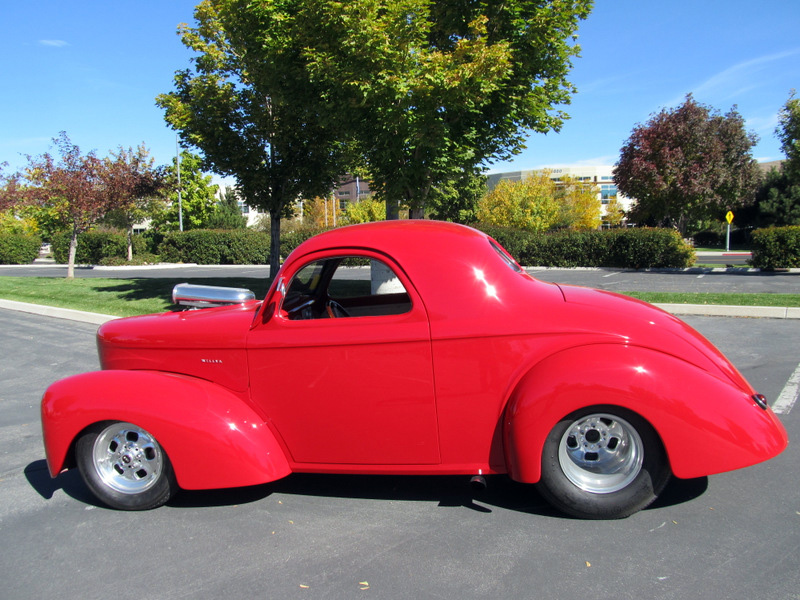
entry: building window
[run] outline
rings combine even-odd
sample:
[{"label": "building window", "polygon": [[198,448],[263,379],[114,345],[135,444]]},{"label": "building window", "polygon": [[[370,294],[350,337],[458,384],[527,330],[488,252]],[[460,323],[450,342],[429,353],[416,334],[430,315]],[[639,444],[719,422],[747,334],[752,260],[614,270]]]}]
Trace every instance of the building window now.
[{"label": "building window", "polygon": [[609,203],[612,198],[616,198],[618,193],[616,185],[608,184],[604,184],[600,186],[601,188],[601,203],[604,205]]}]

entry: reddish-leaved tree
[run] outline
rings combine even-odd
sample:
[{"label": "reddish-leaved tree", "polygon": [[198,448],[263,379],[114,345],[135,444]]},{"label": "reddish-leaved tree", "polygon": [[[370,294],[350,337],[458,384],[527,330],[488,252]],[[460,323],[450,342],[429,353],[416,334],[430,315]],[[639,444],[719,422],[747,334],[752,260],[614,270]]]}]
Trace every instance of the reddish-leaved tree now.
[{"label": "reddish-leaved tree", "polygon": [[651,117],[647,123],[635,127],[622,149],[620,158],[614,170],[615,181],[620,192],[637,200],[630,217],[635,221],[674,226],[686,237],[694,226],[705,220],[723,220],[726,212],[753,203],[760,176],[758,166],[751,152],[758,138],[745,130],[743,117],[734,108],[725,115],[696,102],[690,94],[682,105],[672,110],[664,109]]},{"label": "reddish-leaved tree", "polygon": [[53,140],[60,156],[57,160],[48,152],[39,157],[27,157],[28,163],[24,174],[16,174],[6,178],[3,195],[6,204],[33,204],[55,208],[61,215],[71,234],[67,278],[73,278],[78,235],[88,230],[104,216],[112,206],[112,200],[107,192],[104,176],[104,163],[92,152],[82,155],[78,146],[72,143],[65,132],[61,132],[58,137]]},{"label": "reddish-leaved tree", "polygon": [[154,162],[143,144],[135,149],[130,148],[126,150],[121,147],[103,163],[106,198],[109,209],[106,220],[127,232],[127,260],[131,261],[133,257],[132,248],[133,227],[154,213],[156,203],[164,203],[161,194],[165,186],[163,170],[154,168]]}]

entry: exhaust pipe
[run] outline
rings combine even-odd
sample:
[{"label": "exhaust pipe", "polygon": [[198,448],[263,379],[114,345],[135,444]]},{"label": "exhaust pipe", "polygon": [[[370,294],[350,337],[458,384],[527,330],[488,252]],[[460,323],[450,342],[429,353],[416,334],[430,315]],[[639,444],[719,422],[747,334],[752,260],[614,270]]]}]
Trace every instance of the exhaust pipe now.
[{"label": "exhaust pipe", "polygon": [[470,480],[470,484],[473,490],[477,492],[484,491],[487,487],[487,483],[485,479],[482,475],[474,475]]}]

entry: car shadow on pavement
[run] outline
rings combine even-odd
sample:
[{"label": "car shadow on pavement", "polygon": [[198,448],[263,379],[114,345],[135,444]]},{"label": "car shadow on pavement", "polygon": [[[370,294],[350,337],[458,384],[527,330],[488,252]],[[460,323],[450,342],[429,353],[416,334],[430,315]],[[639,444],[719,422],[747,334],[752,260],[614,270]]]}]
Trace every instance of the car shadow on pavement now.
[{"label": "car shadow on pavement", "polygon": [[[470,478],[466,476],[338,475],[326,474],[293,474],[272,483],[247,488],[201,491],[183,491],[170,501],[169,506],[200,507],[243,504],[257,501],[274,494],[309,496],[324,498],[343,498],[422,502],[435,502],[441,507],[461,507],[483,513],[492,513],[494,509],[505,509],[548,517],[565,518],[563,514],[552,508],[537,492],[534,486],[516,482],[504,475],[486,476],[487,487],[478,491],[470,485]],[[672,479],[660,496],[647,510],[670,507],[690,501],[702,495],[708,489],[708,479],[704,477],[690,480]]]},{"label": "car shadow on pavement", "polygon": [[[494,509],[503,509],[556,518],[565,518],[563,514],[550,507],[532,485],[515,482],[505,475],[486,476],[486,489],[476,489],[470,485],[470,478],[465,476],[338,475],[323,474],[293,474],[278,481],[249,487],[212,490],[182,490],[167,504],[172,507],[200,508],[241,505],[260,501],[274,494],[309,496],[325,498],[344,498],[422,502],[435,502],[441,507],[464,508],[483,513],[492,513]],[[28,465],[24,471],[29,483],[42,498],[49,500],[59,490],[80,502],[94,506],[102,506],[87,489],[76,469],[60,473],[56,478],[50,478],[45,460],[38,460]],[[701,496],[708,488],[708,479],[704,477],[688,480],[673,478],[659,498],[648,508],[657,509],[681,504]]]},{"label": "car shadow on pavement", "polygon": [[37,460],[26,466],[24,472],[26,478],[33,489],[45,500],[50,500],[57,491],[61,490],[70,497],[80,502],[98,507],[103,506],[86,487],[77,469],[74,469],[60,473],[57,477],[51,478],[45,460]]}]

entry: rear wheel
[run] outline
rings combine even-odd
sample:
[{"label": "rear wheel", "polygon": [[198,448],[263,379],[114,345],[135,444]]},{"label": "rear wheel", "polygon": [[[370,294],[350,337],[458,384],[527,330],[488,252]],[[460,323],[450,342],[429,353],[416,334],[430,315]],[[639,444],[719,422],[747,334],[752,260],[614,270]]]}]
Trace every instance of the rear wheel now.
[{"label": "rear wheel", "polygon": [[168,457],[153,435],[134,424],[123,422],[103,422],[94,424],[82,432],[76,443],[76,457],[79,470],[86,484],[95,496],[110,507],[123,510],[146,510],[160,506],[167,502],[178,489],[173,470]]},{"label": "rear wheel", "polygon": [[542,495],[554,506],[565,513],[582,518],[621,518],[629,516],[653,502],[667,483],[670,473],[662,443],[652,427],[638,415],[617,407],[596,407],[575,412],[558,423],[546,438],[543,455],[541,479],[537,486]]}]

